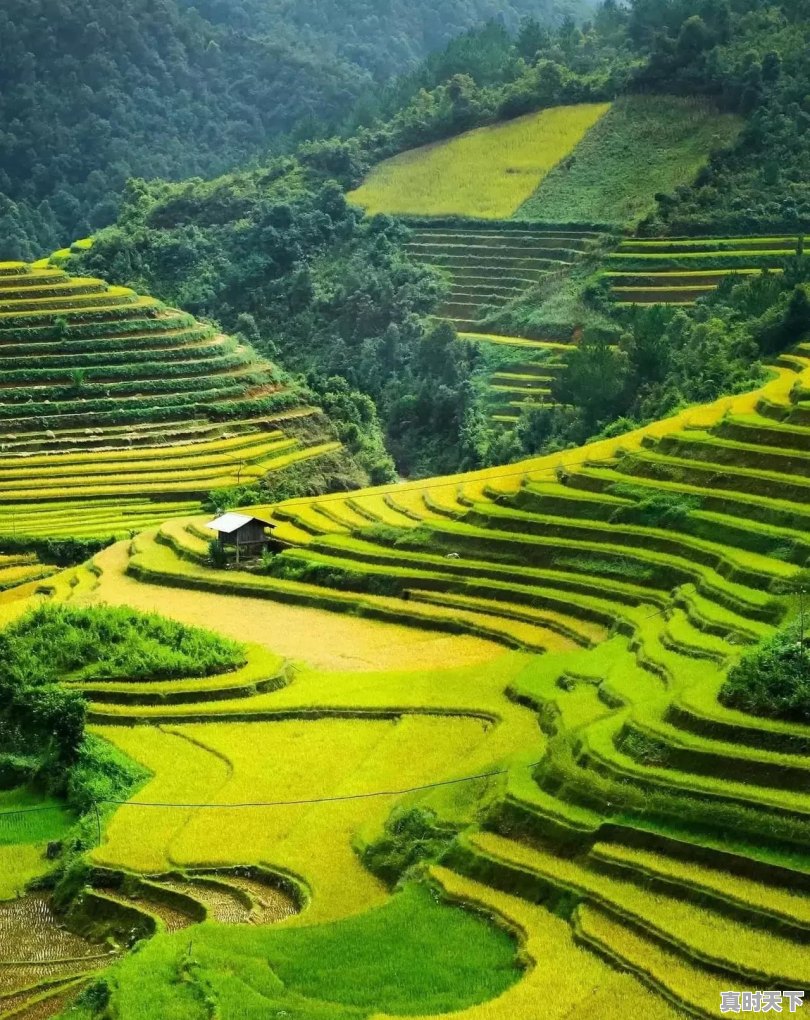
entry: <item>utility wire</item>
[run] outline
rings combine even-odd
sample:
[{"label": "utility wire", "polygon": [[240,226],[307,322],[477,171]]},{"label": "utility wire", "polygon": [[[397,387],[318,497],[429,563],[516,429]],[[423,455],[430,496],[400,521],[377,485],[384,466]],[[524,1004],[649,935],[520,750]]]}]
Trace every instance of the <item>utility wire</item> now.
[{"label": "utility wire", "polygon": [[[511,768],[504,768],[463,777],[398,789],[374,791],[360,793],[264,802],[198,803],[148,802],[108,798],[101,798],[93,803],[143,808],[216,809],[271,808],[289,806],[302,806],[325,803],[345,802],[382,797],[397,797],[428,790],[484,780],[509,774]],[[20,812],[12,811],[0,812],[0,820],[4,817],[29,812],[52,810],[54,808],[31,808]],[[542,761],[538,760],[520,768],[532,769],[538,766]]]},{"label": "utility wire", "polygon": [[[438,782],[425,782],[418,786],[406,786],[402,789],[375,789],[366,794],[338,794],[333,797],[308,797],[292,801],[256,801],[243,804],[170,804],[162,802],[138,801],[117,801],[104,798],[98,804],[115,804],[131,808],[276,808],[300,807],[311,804],[333,804],[344,801],[364,801],[374,797],[404,797],[408,794],[420,794],[426,789],[436,789],[440,786],[454,786],[464,782],[476,782],[482,779],[491,779],[496,776],[508,774],[512,769],[502,768],[487,772],[480,772],[475,775],[465,775],[458,779],[443,779]],[[538,761],[521,767],[526,768],[535,768],[541,763]]]}]

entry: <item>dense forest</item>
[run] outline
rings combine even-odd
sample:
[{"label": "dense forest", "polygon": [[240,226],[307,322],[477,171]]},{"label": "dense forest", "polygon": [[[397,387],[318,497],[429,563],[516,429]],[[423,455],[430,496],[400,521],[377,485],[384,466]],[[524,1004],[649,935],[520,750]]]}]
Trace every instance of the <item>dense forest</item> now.
[{"label": "dense forest", "polygon": [[182,6],[194,9],[209,22],[249,34],[262,34],[286,37],[292,43],[369,71],[377,81],[383,81],[424,59],[430,52],[438,50],[472,26],[493,19],[512,32],[528,14],[551,25],[565,14],[576,14],[588,7],[578,0],[561,3],[544,0],[438,0],[434,3],[368,0],[260,0],[181,0]]},{"label": "dense forest", "polygon": [[[340,187],[329,176],[329,167],[343,159],[343,146],[302,151],[300,160],[282,156],[262,170],[233,174],[210,183],[193,181],[182,184],[132,182],[127,189],[119,225],[102,232],[92,250],[80,259],[84,269],[138,285],[202,316],[214,317],[290,370],[300,373],[337,425],[342,438],[356,448],[360,432],[369,432],[375,419],[373,400],[400,471],[422,473],[438,468],[453,469],[463,458],[463,423],[472,401],[470,357],[447,324],[431,325],[425,317],[436,309],[443,284],[431,269],[416,266],[403,255],[404,225],[386,216],[368,220],[348,204]],[[373,442],[363,462],[373,481],[385,481],[390,475],[390,463]]]},{"label": "dense forest", "polygon": [[[10,0],[0,8],[0,223],[4,257],[35,257],[113,221],[124,182],[132,176],[179,178],[220,173],[275,149],[334,130],[375,85],[503,5],[489,0],[468,4],[453,0],[437,3],[392,1],[384,18],[370,10],[349,16],[341,4],[252,3],[247,0],[192,5],[176,0],[127,0],[112,5],[105,0]],[[549,0],[512,0],[507,21],[513,25],[522,14],[550,14]]]},{"label": "dense forest", "polygon": [[[810,149],[810,70],[805,56],[810,42],[806,10],[795,0],[774,4],[737,0],[702,0],[697,14],[681,2],[639,0],[626,9],[609,0],[579,25],[569,13],[576,5],[537,0],[418,3],[367,4],[348,15],[345,3],[314,4],[288,0],[131,0],[114,6],[95,0],[66,4],[58,0],[10,1],[0,11],[3,58],[0,67],[0,216],[4,257],[33,257],[114,221],[126,179],[141,176],[172,179],[215,175],[274,151],[291,153],[301,141],[337,134],[355,146],[355,180],[371,162],[404,148],[546,105],[611,98],[627,90],[665,90],[708,96],[749,119],[738,146],[718,154],[692,187],[664,196],[648,228],[679,230],[720,222],[733,229],[810,223],[810,191],[806,171]],[[457,34],[497,10],[498,18],[484,28]]]}]

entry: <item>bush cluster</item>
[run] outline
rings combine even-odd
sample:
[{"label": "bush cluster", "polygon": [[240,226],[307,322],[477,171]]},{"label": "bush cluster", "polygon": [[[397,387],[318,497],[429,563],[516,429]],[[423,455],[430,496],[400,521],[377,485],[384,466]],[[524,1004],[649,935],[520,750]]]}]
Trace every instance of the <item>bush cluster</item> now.
[{"label": "bush cluster", "polygon": [[722,704],[756,715],[810,724],[810,641],[802,632],[798,623],[781,631],[744,656],[729,672],[720,694]]}]

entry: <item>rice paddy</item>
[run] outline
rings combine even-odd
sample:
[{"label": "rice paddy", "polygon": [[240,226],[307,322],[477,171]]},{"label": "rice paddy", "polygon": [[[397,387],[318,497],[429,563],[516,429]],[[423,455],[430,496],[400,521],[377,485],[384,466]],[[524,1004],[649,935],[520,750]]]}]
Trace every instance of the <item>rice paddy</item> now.
[{"label": "rice paddy", "polygon": [[530,225],[508,228],[488,226],[484,221],[475,226],[421,226],[415,229],[407,245],[407,251],[412,259],[429,264],[441,270],[447,276],[448,290],[446,299],[440,310],[442,316],[452,321],[459,331],[486,333],[485,320],[534,289],[552,285],[579,263],[601,239],[595,232],[548,230]]},{"label": "rice paddy", "polygon": [[[538,1008],[558,1019],[715,1016],[724,988],[807,988],[810,921],[810,733],[802,725],[765,720],[723,706],[717,697],[730,664],[796,614],[795,588],[809,562],[810,356],[802,343],[775,365],[770,382],[621,436],[511,466],[258,507],[285,547],[264,561],[213,567],[199,501],[204,488],[243,481],[337,448],[285,424],[313,413],[289,403],[266,367],[192,319],[152,329],[153,302],[91,280],[68,280],[53,265],[0,274],[17,334],[0,343],[0,374],[24,396],[10,401],[0,460],[0,532],[128,536],[63,573],[25,553],[0,557],[0,624],[46,599],[78,606],[109,604],[152,610],[245,643],[245,658],[226,671],[172,679],[105,671],[73,678],[87,699],[90,731],[140,764],[148,777],[126,804],[104,803],[84,904],[108,919],[120,950],[142,937],[151,941],[129,957],[107,956],[111,1017],[356,1018],[453,1013],[468,1020],[535,1020]],[[575,335],[508,336],[487,324],[500,310],[584,264],[604,246],[600,232],[486,224],[550,195],[587,166],[587,147],[622,111],[579,107],[504,124],[388,162],[353,197],[373,211],[408,197],[413,215],[478,215],[479,225],[416,227],[410,254],[445,271],[449,296],[443,312],[482,353],[487,404],[493,420],[514,423],[524,407],[546,404]],[[729,273],[775,268],[797,239],[764,237],[623,242],[607,263],[617,301],[697,300]],[[51,800],[37,816],[11,812],[34,794],[17,792],[0,801],[0,900],[48,873],[47,844],[67,834],[74,820]],[[61,1009],[100,965],[30,960],[0,987],[0,1017],[21,1007]],[[188,365],[192,350],[221,361],[224,401],[246,402],[244,416],[220,422]],[[711,117],[683,102],[685,116],[702,118],[677,170],[685,175],[713,132]],[[446,171],[461,151],[493,171],[463,183]],[[67,303],[69,343],[48,336],[50,305]],[[647,198],[631,183],[622,214],[640,217]],[[676,518],[657,519],[649,508],[686,502]],[[580,161],[546,173],[583,138]],[[190,410],[162,419],[172,400]],[[406,874],[402,889],[392,893],[390,874]],[[103,345],[106,374],[93,377]],[[37,427],[19,425],[32,406]],[[107,419],[112,401],[125,420]],[[182,314],[158,308],[155,320]]]},{"label": "rice paddy", "polygon": [[[251,483],[304,460],[334,455],[340,451],[314,408],[301,407],[295,392],[287,388],[274,368],[247,347],[179,311],[98,279],[70,277],[55,264],[13,264],[0,278],[0,536],[106,538],[134,533],[171,515],[193,513],[212,489]],[[0,587],[36,580],[37,564],[0,564]]]},{"label": "rice paddy", "polygon": [[613,299],[620,305],[647,304],[691,305],[700,298],[710,294],[726,279],[741,279],[764,272],[782,272],[783,261],[798,252],[799,240],[796,236],[750,238],[708,237],[658,240],[630,239],[622,241],[617,250],[608,256],[604,276],[610,282]]},{"label": "rice paddy", "polygon": [[460,216],[484,219],[502,219],[510,217],[532,193],[551,169],[569,154],[586,134],[609,111],[608,103],[549,108],[503,123],[474,130],[446,141],[412,150],[380,163],[359,188],[349,194],[349,200],[372,214],[382,213],[417,216]]}]

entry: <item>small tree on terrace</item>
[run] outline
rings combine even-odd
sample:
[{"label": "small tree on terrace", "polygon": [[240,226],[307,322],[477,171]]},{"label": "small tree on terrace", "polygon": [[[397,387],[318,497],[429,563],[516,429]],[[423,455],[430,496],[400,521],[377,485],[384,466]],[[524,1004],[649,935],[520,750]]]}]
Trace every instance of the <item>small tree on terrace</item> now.
[{"label": "small tree on terrace", "polygon": [[555,398],[560,402],[580,408],[585,432],[590,434],[598,430],[601,424],[617,416],[624,408],[628,376],[628,360],[626,355],[611,345],[608,338],[600,331],[586,330],[579,346],[572,351],[565,371],[557,382],[554,391]]}]

